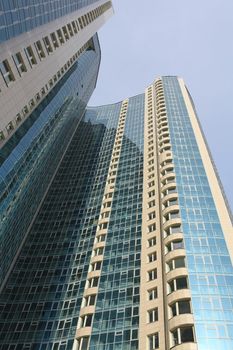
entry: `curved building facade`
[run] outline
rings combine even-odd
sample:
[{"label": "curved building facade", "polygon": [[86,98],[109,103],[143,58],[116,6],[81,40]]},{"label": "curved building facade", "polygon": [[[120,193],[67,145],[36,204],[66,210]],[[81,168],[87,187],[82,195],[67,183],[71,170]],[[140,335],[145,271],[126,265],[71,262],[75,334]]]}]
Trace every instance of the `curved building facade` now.
[{"label": "curved building facade", "polygon": [[[188,91],[182,79],[169,76],[159,78],[141,94],[112,105],[87,108],[84,114],[76,122],[68,146],[61,149],[62,158],[56,170],[51,169],[51,181],[18,252],[11,271],[5,279],[0,297],[1,315],[0,349],[9,350],[18,349],[129,350],[213,350],[233,350],[233,266],[233,235],[231,216]],[[89,48],[83,55],[83,64],[87,64],[90,55],[97,55]],[[50,153],[51,159],[44,163],[45,168],[56,161],[55,153]],[[77,66],[83,71],[81,61]],[[66,106],[72,106],[72,100]]]},{"label": "curved building facade", "polygon": [[[19,12],[23,18],[14,25],[21,26],[21,30],[16,30],[14,37],[5,38],[0,44],[0,104],[1,108],[0,129],[0,219],[1,223],[0,240],[1,253],[0,258],[0,281],[1,289],[7,279],[19,252],[23,245],[33,220],[45,195],[74,132],[82,119],[87,104],[95,88],[98,74],[101,56],[99,42],[96,32],[112,13],[111,1],[79,1],[62,3],[58,1],[37,2],[28,0],[18,2],[12,1],[0,3],[0,28],[11,33],[10,22],[14,26],[13,16],[17,17]],[[57,19],[51,14],[51,18],[43,14],[45,22],[38,20],[42,16],[40,7],[56,10],[59,15]],[[32,27],[24,27],[24,21],[34,22]]]}]

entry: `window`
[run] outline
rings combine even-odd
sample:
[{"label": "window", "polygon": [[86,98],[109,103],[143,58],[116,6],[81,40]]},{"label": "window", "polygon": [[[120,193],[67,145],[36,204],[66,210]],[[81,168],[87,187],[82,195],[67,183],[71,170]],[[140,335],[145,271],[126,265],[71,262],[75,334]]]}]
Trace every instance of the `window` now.
[{"label": "window", "polygon": [[172,246],[173,250],[179,249],[183,249],[184,248],[184,244],[182,238],[181,240],[177,240],[172,242]]},{"label": "window", "polygon": [[80,328],[83,327],[90,327],[92,325],[92,321],[93,315],[91,314],[87,314],[89,315],[86,315],[82,317],[81,316]]},{"label": "window", "polygon": [[53,45],[55,49],[59,47],[59,44],[55,33],[51,33],[50,36],[52,40]]},{"label": "window", "polygon": [[183,249],[184,248],[184,244],[182,239],[178,240],[176,240],[171,242],[166,245],[167,251],[168,252],[179,249]]},{"label": "window", "polygon": [[18,72],[19,72],[20,76],[25,72],[27,71],[26,67],[21,54],[20,52],[19,52],[14,55],[13,54],[13,59],[17,68]]},{"label": "window", "polygon": [[32,109],[35,105],[35,103],[34,99],[32,99],[29,101],[29,105]]},{"label": "window", "polygon": [[148,247],[151,247],[156,245],[156,237],[152,237],[152,238],[148,240]]},{"label": "window", "polygon": [[45,58],[45,53],[43,49],[42,45],[40,41],[38,41],[33,45],[35,45],[39,58],[41,59]]},{"label": "window", "polygon": [[155,206],[155,200],[151,200],[153,201],[148,202],[148,207],[150,208],[154,206]]},{"label": "window", "polygon": [[154,308],[154,309],[148,311],[148,322],[151,323],[158,321],[158,308]]},{"label": "window", "polygon": [[5,138],[3,131],[0,131],[0,141],[4,140]]},{"label": "window", "polygon": [[80,29],[79,25],[78,20],[75,20],[75,23],[77,27],[78,32]]},{"label": "window", "polygon": [[78,350],[88,350],[89,346],[89,337],[83,337],[79,339],[78,342]]},{"label": "window", "polygon": [[177,290],[182,289],[184,289],[188,287],[187,280],[187,278],[185,277],[180,277],[182,278],[177,278],[176,281],[176,286]]},{"label": "window", "polygon": [[154,223],[148,226],[148,233],[150,233],[156,230],[156,224]]},{"label": "window", "polygon": [[179,277],[173,280],[168,283],[170,291],[168,292],[172,292],[177,290],[184,289],[188,288],[187,277]]},{"label": "window", "polygon": [[15,121],[16,119],[16,124],[19,124],[22,120],[21,114],[19,112],[16,116]]},{"label": "window", "polygon": [[14,82],[15,78],[10,66],[8,60],[4,60],[4,61],[0,63],[0,68],[1,72],[6,84],[9,85],[13,80]]},{"label": "window", "polygon": [[43,38],[44,44],[46,48],[48,54],[52,53],[53,51],[49,38],[47,36]]},{"label": "window", "polygon": [[73,36],[74,35],[72,27],[70,23],[67,24],[67,25],[70,36]]},{"label": "window", "polygon": [[107,198],[112,198],[113,194],[113,192],[110,192],[108,193],[104,196],[107,200]]},{"label": "window", "polygon": [[111,202],[108,202],[104,203],[103,207],[106,208],[111,207]]},{"label": "window", "polygon": [[113,179],[108,180],[108,184],[114,183],[115,182],[115,178]]},{"label": "window", "polygon": [[107,229],[108,223],[106,222],[99,225],[99,230],[106,229]]},{"label": "window", "polygon": [[155,195],[155,190],[153,190],[149,192],[148,193],[149,198],[150,198]]},{"label": "window", "polygon": [[64,39],[61,29],[58,29],[57,32],[58,38],[61,44],[63,44],[65,42]]},{"label": "window", "polygon": [[176,191],[176,187],[171,188],[167,189],[166,193],[167,195],[170,194],[178,192]]},{"label": "window", "polygon": [[90,288],[97,287],[98,286],[99,278],[100,277],[95,277],[88,280],[88,287]]},{"label": "window", "polygon": [[26,55],[31,66],[36,65],[34,64],[38,64],[37,63],[33,50],[31,46],[28,46],[25,50]]},{"label": "window", "polygon": [[163,185],[170,184],[170,183],[174,183],[175,181],[175,177],[173,176],[171,177],[170,175],[170,177],[162,181]]},{"label": "window", "polygon": [[24,116],[28,113],[29,113],[29,110],[27,105],[25,105],[22,111]]},{"label": "window", "polygon": [[88,306],[95,305],[96,297],[96,295],[89,295],[89,296],[85,298],[85,304],[83,305]]},{"label": "window", "polygon": [[94,254],[95,256],[99,255],[103,255],[103,252],[104,248],[102,247],[100,248],[98,248],[94,250]]},{"label": "window", "polygon": [[108,211],[101,214],[101,219],[108,218],[110,213],[110,211]]},{"label": "window", "polygon": [[39,101],[41,97],[39,93],[38,92],[35,96],[36,101]]},{"label": "window", "polygon": [[170,228],[165,231],[165,236],[167,236],[171,234],[177,233],[181,233],[182,231],[181,226],[179,225],[174,225],[176,226],[171,226]]},{"label": "window", "polygon": [[148,336],[148,350],[154,350],[159,348],[159,335],[158,333],[154,333],[154,334]]},{"label": "window", "polygon": [[181,327],[180,329],[180,333],[181,343],[190,342],[194,342],[194,338],[193,329],[192,327]]},{"label": "window", "polygon": [[168,206],[177,205],[178,203],[178,199],[172,199],[167,202],[168,204]]},{"label": "window", "polygon": [[82,15],[84,16],[81,16],[84,27],[88,24],[87,21],[86,15]]},{"label": "window", "polygon": [[91,267],[92,271],[96,271],[101,269],[101,263],[103,262],[99,261],[97,262],[92,264]]},{"label": "window", "polygon": [[9,134],[13,131],[14,127],[12,122],[8,123],[6,127],[8,134]]},{"label": "window", "polygon": [[69,36],[66,26],[63,26],[62,29],[64,36],[67,42],[68,39],[69,41]]},{"label": "window", "polygon": [[152,269],[154,270],[150,270],[148,273],[148,281],[151,281],[157,279],[157,269]]},{"label": "window", "polygon": [[181,227],[182,226],[178,225],[177,226],[173,226],[172,225],[171,230],[172,235],[173,233],[177,233],[182,232]]},{"label": "window", "polygon": [[168,214],[169,215],[168,219],[175,219],[180,217],[179,212],[180,211],[174,211]]},{"label": "window", "polygon": [[158,253],[154,252],[148,255],[148,261],[149,263],[153,262],[157,260],[157,254]]},{"label": "window", "polygon": [[82,30],[83,28],[83,24],[81,18],[78,18],[79,25]]},{"label": "window", "polygon": [[171,312],[173,317],[177,315],[191,313],[191,309],[190,300],[188,299],[184,300],[180,300],[171,305]]},{"label": "window", "polygon": [[173,346],[178,345],[184,343],[190,342],[194,342],[194,331],[192,326],[184,326],[186,327],[181,327],[176,329],[171,332],[172,336],[172,338]]},{"label": "window", "polygon": [[94,19],[93,11],[92,11],[88,14],[90,14],[90,21],[92,22]]},{"label": "window", "polygon": [[174,264],[174,268],[178,268],[185,267],[185,258],[183,257],[179,258],[177,258],[173,260]]},{"label": "window", "polygon": [[170,260],[167,264],[169,271],[170,271],[176,268],[180,268],[185,267],[185,259],[184,257],[180,257],[175,259]]},{"label": "window", "polygon": [[72,21],[72,26],[74,33],[77,33],[77,27],[75,21]]},{"label": "window", "polygon": [[116,331],[115,333],[115,337],[120,337],[120,340],[123,335],[123,331]]},{"label": "window", "polygon": [[148,299],[151,300],[157,299],[158,297],[157,287],[149,290],[148,291]]},{"label": "window", "polygon": [[155,218],[156,216],[156,214],[154,210],[153,212],[149,213],[148,216],[148,220],[151,220]]}]

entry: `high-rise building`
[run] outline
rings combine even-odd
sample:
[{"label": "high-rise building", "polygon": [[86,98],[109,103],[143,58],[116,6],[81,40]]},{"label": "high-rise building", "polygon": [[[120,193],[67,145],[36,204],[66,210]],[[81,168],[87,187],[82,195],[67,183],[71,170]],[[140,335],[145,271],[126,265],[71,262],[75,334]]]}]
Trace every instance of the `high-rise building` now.
[{"label": "high-rise building", "polygon": [[[33,349],[48,350],[62,349],[85,350],[233,350],[233,231],[230,211],[198,120],[192,100],[182,79],[171,76],[159,78],[142,94],[111,105],[87,108],[76,129],[70,121],[65,130],[71,140],[67,147],[61,150],[62,158],[57,168],[50,166],[61,142],[61,134],[54,134],[54,153],[47,161],[40,177],[47,171],[51,172],[50,183],[35,214],[29,218],[30,226],[23,235],[24,239],[3,283],[0,298],[0,349],[9,350]],[[36,174],[30,176],[35,179],[30,189],[31,195],[25,211],[20,207],[15,209],[13,200],[9,203],[17,213],[21,213],[22,219],[30,209],[38,191],[36,175],[44,165],[42,151],[37,160]],[[37,151],[37,143],[29,158],[33,158]],[[7,195],[14,194],[14,186],[8,189]],[[64,114],[69,117],[72,103]],[[22,203],[28,199],[19,193]],[[6,227],[13,228],[10,220]],[[18,236],[16,228],[11,234]],[[6,159],[11,157],[9,150]]]},{"label": "high-rise building", "polygon": [[61,160],[65,150],[69,143],[81,119],[88,101],[95,87],[100,63],[100,48],[96,32],[100,28],[113,12],[111,1],[101,0],[53,0],[43,1],[22,0],[16,1],[0,1],[0,105],[1,109],[0,124],[0,214],[1,229],[0,240],[1,253],[0,262],[0,284],[4,283],[23,243],[32,220]]}]

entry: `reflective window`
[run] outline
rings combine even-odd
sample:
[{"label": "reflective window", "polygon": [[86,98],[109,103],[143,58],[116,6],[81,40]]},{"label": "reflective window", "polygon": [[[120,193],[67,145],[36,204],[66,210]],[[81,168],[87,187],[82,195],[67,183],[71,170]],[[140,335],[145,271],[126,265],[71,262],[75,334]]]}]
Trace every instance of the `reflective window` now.
[{"label": "reflective window", "polygon": [[159,335],[158,333],[154,333],[154,334],[148,336],[148,350],[154,350],[159,348]]}]

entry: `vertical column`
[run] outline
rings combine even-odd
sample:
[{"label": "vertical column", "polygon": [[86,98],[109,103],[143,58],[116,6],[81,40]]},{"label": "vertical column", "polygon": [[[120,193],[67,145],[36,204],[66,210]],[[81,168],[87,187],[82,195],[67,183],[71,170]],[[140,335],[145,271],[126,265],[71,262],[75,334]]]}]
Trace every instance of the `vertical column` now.
[{"label": "vertical column", "polygon": [[170,141],[169,126],[167,116],[165,99],[162,80],[158,79],[155,83],[156,105],[156,126],[158,153],[159,184],[160,188],[162,236],[162,241],[161,250],[164,255],[163,259],[164,269],[165,302],[167,323],[168,327],[168,337],[169,341],[168,349],[181,350],[197,350],[197,345],[195,344],[194,323],[194,319],[192,314],[191,293],[189,288],[188,273],[186,265],[186,255],[184,243],[176,183],[176,179],[173,161],[172,148]]},{"label": "vertical column", "polygon": [[141,264],[140,310],[139,347],[140,350],[145,350],[166,349],[165,332],[164,298],[163,277],[162,248],[160,224],[160,206],[159,202],[160,194],[158,185],[159,175],[157,165],[158,161],[156,139],[155,97],[153,85],[146,90],[145,96],[144,139],[144,158],[143,203],[142,235]]},{"label": "vertical column", "polygon": [[118,167],[122,143],[128,104],[128,100],[122,101],[122,104],[113,149],[112,155],[108,172],[107,180],[103,197],[100,214],[98,222],[97,229],[90,262],[88,272],[79,318],[77,327],[76,338],[74,342],[73,350],[86,350],[89,348],[89,344],[92,331],[92,325],[95,312],[95,308],[98,291],[99,280],[101,275],[102,265],[104,258],[104,253],[105,245],[108,229],[108,225],[111,213],[111,209],[114,193]]}]

